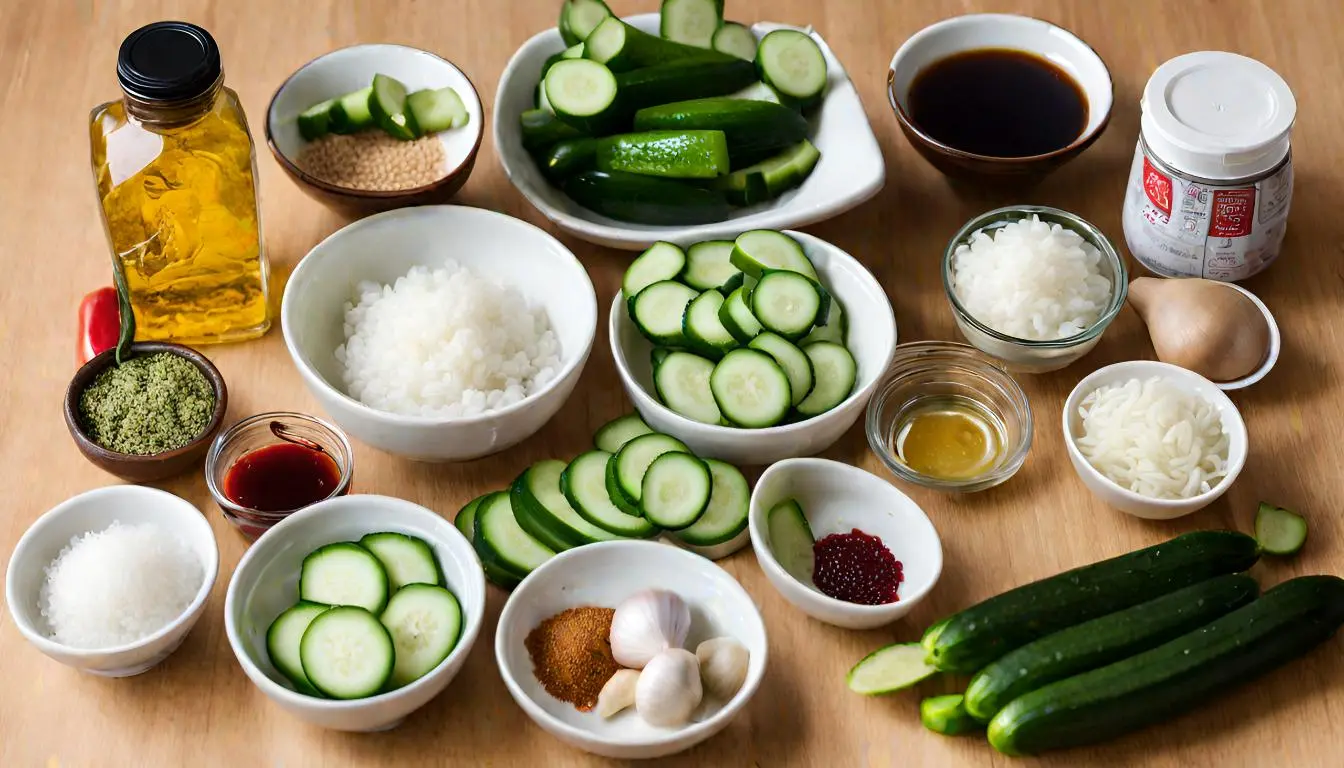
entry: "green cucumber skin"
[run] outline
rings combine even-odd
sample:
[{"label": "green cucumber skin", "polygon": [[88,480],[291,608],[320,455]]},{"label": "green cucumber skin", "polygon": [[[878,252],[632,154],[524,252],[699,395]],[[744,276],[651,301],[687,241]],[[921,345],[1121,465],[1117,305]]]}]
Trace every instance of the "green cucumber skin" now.
[{"label": "green cucumber skin", "polygon": [[1233,531],[1199,531],[1179,536],[1171,540],[1024,585],[992,597],[951,617],[929,644],[929,662],[943,671],[971,675],[1008,652],[1046,635],[1094,618],[1112,613],[1215,576],[1248,570],[1259,558],[1259,547],[1253,538]]},{"label": "green cucumber skin", "polygon": [[471,538],[473,547],[481,561],[486,576],[491,582],[504,589],[510,590],[517,585],[526,574],[521,574],[514,571],[506,564],[499,560],[494,552],[484,541],[482,534],[481,518],[479,511],[498,493],[508,493],[500,491],[487,494],[481,498],[477,508],[477,514],[473,515],[473,530]]},{"label": "green cucumber skin", "polygon": [[560,120],[552,113],[542,109],[529,109],[520,115],[520,129],[523,148],[532,153],[543,152],[560,141],[582,138],[587,134]]},{"label": "green cucumber skin", "polygon": [[566,181],[563,191],[576,202],[597,213],[613,219],[652,225],[674,225],[707,223],[721,221],[731,215],[732,209],[722,195],[717,192],[672,180],[625,173],[589,171],[575,175]]},{"label": "green cucumber skin", "polygon": [[727,95],[756,82],[757,77],[753,63],[725,56],[726,61],[701,61],[697,60],[654,66],[617,74],[618,100],[630,120],[640,109],[676,102]]},{"label": "green cucumber skin", "polygon": [[599,170],[607,172],[626,172],[670,178],[716,178],[727,173],[729,159],[726,139],[721,131],[700,130],[696,131],[652,131],[611,136],[601,140],[596,149],[596,163]]},{"label": "green cucumber skin", "polygon": [[1119,662],[1047,685],[1010,702],[989,724],[988,739],[994,748],[1007,755],[1023,755],[1099,742],[1181,714],[1248,680],[1293,660],[1330,638],[1344,621],[1344,580],[1334,576],[1307,576],[1289,580],[1265,592],[1259,599],[1175,640]]},{"label": "green cucumber skin", "polygon": [[598,152],[599,140],[590,138],[576,138],[558,142],[550,147],[539,162],[545,175],[554,182],[560,182],[580,172],[591,170],[595,167]]},{"label": "green cucumber skin", "polygon": [[1259,592],[1257,581],[1244,573],[1216,577],[1123,610],[1070,627],[1018,648],[985,667],[970,681],[965,694],[965,709],[979,721],[988,721],[1004,706],[1017,697],[1050,683],[1136,655],[1196,629],[1254,600]]},{"label": "green cucumber skin", "polygon": [[529,479],[530,468],[519,475],[510,487],[509,494],[518,524],[523,530],[546,546],[558,553],[588,543],[567,527],[553,524],[548,512],[536,509],[538,503],[528,490],[526,485]]},{"label": "green cucumber skin", "polygon": [[664,130],[723,130],[734,165],[752,165],[807,138],[809,130],[808,121],[795,111],[777,104],[719,97],[712,97],[645,108],[638,111],[634,118],[634,131]]},{"label": "green cucumber skin", "polygon": [[[626,41],[621,50],[605,63],[613,72],[623,72],[648,67],[694,61],[725,62],[736,58],[715,50],[688,45],[644,32],[622,21]],[[593,58],[586,50],[585,57]]]}]

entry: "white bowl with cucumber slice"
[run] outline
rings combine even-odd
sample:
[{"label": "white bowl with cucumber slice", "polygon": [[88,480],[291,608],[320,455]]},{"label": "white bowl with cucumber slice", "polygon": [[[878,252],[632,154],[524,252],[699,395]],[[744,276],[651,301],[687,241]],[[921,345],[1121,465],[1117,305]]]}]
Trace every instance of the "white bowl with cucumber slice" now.
[{"label": "white bowl with cucumber slice", "polygon": [[448,520],[425,508],[401,499],[371,495],[350,495],[320,502],[288,517],[251,546],[234,571],[225,599],[225,623],[229,644],[247,676],[274,703],[302,720],[330,729],[361,732],[391,729],[444,690],[462,667],[480,631],[486,597],[483,569],[470,543]]},{"label": "white bowl with cucumber slice", "polygon": [[[799,227],[838,215],[875,196],[885,184],[883,156],[852,81],[822,37],[813,30],[765,22],[749,25],[707,17],[734,11],[710,0],[663,3],[663,12],[610,19],[610,11],[598,0],[567,0],[562,5],[562,29],[551,28],[526,41],[508,62],[496,92],[493,127],[496,151],[511,183],[544,215],[564,231],[586,241],[626,250],[642,250],[662,238],[691,242],[723,238],[748,229]],[[635,175],[652,192],[681,193],[658,199],[682,210],[696,209],[695,223],[661,224],[646,216],[641,223],[609,217],[575,201],[574,196],[597,202],[614,196],[610,185],[576,184],[571,197],[543,172],[525,144],[538,149],[525,134],[523,113],[555,116],[557,110],[598,134],[631,130],[624,122],[608,120],[616,92],[637,92],[639,105],[667,107],[648,90],[663,87],[633,76],[628,68],[665,62],[678,41],[732,56],[738,69],[769,33],[790,30],[760,48],[764,60],[795,59],[790,50],[801,41],[811,66],[798,68],[798,107],[806,107],[806,140],[747,168],[762,171],[761,187],[726,184],[728,201],[705,196],[706,190],[688,184],[686,189],[667,188],[664,179]],[[749,66],[744,69],[746,88],[733,79],[734,87],[688,96],[679,88],[667,101],[688,104],[697,98],[787,101],[789,70],[777,68],[781,80],[772,87],[757,81]],[[578,59],[557,71],[556,82],[571,81],[583,87],[566,88],[566,103],[555,105],[538,83],[551,58]],[[665,113],[650,117],[649,126],[633,125],[635,131],[655,130],[678,124],[686,115]],[[694,77],[719,82],[713,61]],[[586,30],[597,52],[582,53],[577,44]],[[722,156],[722,147],[708,147],[710,156]],[[723,82],[738,76],[728,65]]]}]

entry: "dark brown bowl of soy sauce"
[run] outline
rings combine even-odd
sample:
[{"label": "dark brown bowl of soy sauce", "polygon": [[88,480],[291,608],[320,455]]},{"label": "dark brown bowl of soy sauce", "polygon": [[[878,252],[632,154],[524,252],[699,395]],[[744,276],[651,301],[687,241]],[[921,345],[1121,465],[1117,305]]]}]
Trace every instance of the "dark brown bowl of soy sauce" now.
[{"label": "dark brown bowl of soy sauce", "polygon": [[1080,154],[1100,137],[1109,122],[1114,89],[1107,67],[1093,49],[1070,32],[1048,22],[1028,17],[998,14],[974,14],[945,20],[920,31],[903,44],[893,59],[888,75],[888,96],[904,135],[922,156],[950,178],[1000,182],[1033,182]]}]

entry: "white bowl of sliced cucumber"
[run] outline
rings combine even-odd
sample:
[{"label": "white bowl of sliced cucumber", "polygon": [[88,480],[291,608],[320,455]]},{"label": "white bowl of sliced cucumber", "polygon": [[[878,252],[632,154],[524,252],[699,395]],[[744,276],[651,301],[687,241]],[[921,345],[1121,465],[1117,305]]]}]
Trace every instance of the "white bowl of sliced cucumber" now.
[{"label": "white bowl of sliced cucumber", "polygon": [[609,340],[619,374],[630,399],[651,428],[682,440],[695,454],[739,464],[759,465],[824,451],[858,420],[878,380],[892,359],[898,335],[893,312],[882,286],[862,264],[836,246],[804,233],[754,229],[729,240],[702,241],[685,249],[660,241],[631,263],[609,314]]},{"label": "white bowl of sliced cucumber", "polygon": [[[742,24],[722,19],[734,10],[715,0],[691,0],[662,4],[662,14],[644,14],[616,19],[601,0],[564,0],[560,26],[535,35],[514,54],[501,77],[494,105],[494,143],[507,177],[539,211],[566,232],[586,241],[636,251],[662,239],[710,240],[753,228],[797,227],[835,216],[873,197],[886,181],[882,154],[854,86],[838,59],[815,30],[770,23]],[[643,167],[639,157],[668,157],[661,140],[680,158],[672,167]],[[693,136],[657,138],[650,133],[674,130]]]},{"label": "white bowl of sliced cucumber", "polygon": [[321,727],[347,731],[389,730],[443,691],[459,671],[479,633],[485,604],[485,583],[481,564],[469,542],[450,522],[424,507],[400,499],[373,495],[353,495],[322,501],[293,515],[263,534],[242,558],[230,582],[225,602],[225,624],[229,643],[245,673],[268,698],[293,715]]}]

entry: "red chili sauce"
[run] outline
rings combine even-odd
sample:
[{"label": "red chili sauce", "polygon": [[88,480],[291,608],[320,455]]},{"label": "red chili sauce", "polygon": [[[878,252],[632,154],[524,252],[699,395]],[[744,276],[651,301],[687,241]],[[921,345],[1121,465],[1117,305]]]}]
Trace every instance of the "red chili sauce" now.
[{"label": "red chili sauce", "polygon": [[869,535],[856,528],[849,533],[831,534],[814,543],[814,584],[826,595],[852,603],[866,605],[880,605],[898,601],[898,588],[903,579],[903,566],[878,537]]},{"label": "red chili sauce", "polygon": [[248,509],[266,512],[283,512],[296,510],[327,498],[338,487],[341,477],[340,468],[328,454],[294,443],[284,442],[263,447],[245,454],[234,463],[225,476],[223,486],[224,495],[235,504]]}]

